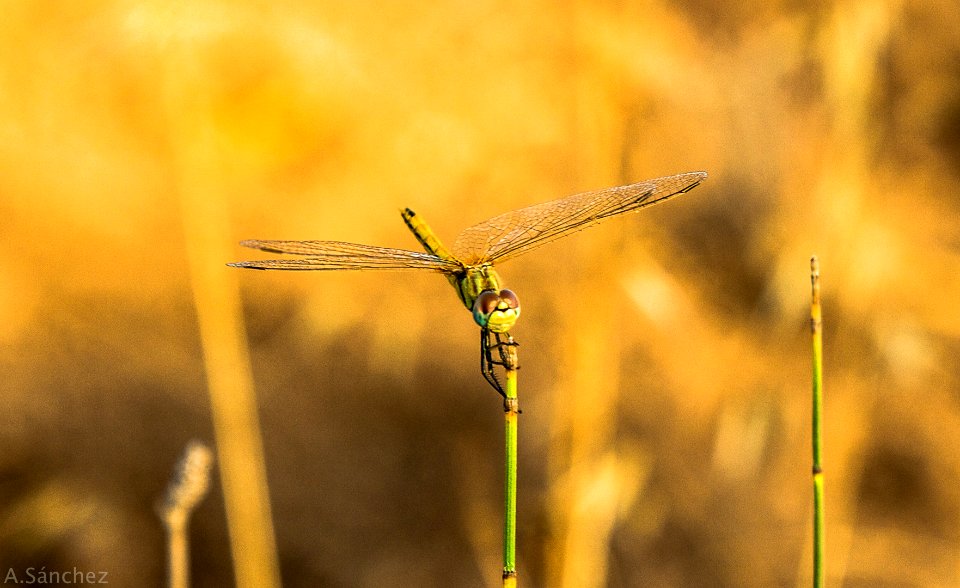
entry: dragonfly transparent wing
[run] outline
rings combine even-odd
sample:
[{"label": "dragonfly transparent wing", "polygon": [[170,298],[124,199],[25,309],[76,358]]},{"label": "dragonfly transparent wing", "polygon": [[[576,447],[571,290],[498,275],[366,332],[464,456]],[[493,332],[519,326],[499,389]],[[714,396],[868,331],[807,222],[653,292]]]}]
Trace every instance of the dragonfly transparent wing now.
[{"label": "dragonfly transparent wing", "polygon": [[457,238],[452,249],[454,255],[468,266],[510,259],[549,242],[597,223],[607,218],[640,209],[693,189],[707,177],[706,172],[691,172],[628,185],[584,193],[516,210],[497,216],[463,231]]},{"label": "dragonfly transparent wing", "polygon": [[333,241],[288,241],[266,240],[244,240],[241,245],[274,253],[286,253],[304,257],[292,259],[259,260],[230,263],[229,266],[260,269],[303,270],[360,270],[383,269],[420,269],[446,273],[454,273],[462,271],[463,267],[453,261],[444,260],[432,254],[352,243]]}]

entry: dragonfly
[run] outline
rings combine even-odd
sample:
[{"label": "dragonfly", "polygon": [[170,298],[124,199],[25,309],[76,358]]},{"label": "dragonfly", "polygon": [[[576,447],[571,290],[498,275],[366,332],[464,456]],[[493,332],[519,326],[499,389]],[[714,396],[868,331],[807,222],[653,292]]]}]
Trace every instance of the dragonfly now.
[{"label": "dragonfly", "polygon": [[517,343],[509,333],[520,316],[520,302],[516,293],[504,287],[494,265],[517,257],[543,245],[613,217],[641,209],[690,191],[706,179],[708,173],[699,171],[685,173],[583,193],[518,209],[497,216],[461,231],[449,249],[443,244],[422,217],[408,208],[400,209],[402,218],[425,252],[338,241],[243,240],[240,245],[272,253],[289,254],[299,257],[235,262],[229,266],[266,270],[422,270],[440,273],[446,277],[481,330],[481,372],[490,385],[502,395],[507,397],[496,373],[496,366],[506,367],[512,363]]}]

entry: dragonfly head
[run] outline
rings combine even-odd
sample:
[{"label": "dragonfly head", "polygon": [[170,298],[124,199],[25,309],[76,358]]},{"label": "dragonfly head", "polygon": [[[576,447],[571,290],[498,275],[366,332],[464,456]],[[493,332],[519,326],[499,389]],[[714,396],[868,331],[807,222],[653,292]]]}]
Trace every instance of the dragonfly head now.
[{"label": "dragonfly head", "polygon": [[485,290],[478,295],[473,306],[473,316],[478,325],[491,331],[499,333],[505,333],[514,325],[520,314],[520,306],[519,299],[513,291],[507,289],[503,289],[498,292],[494,290]]}]

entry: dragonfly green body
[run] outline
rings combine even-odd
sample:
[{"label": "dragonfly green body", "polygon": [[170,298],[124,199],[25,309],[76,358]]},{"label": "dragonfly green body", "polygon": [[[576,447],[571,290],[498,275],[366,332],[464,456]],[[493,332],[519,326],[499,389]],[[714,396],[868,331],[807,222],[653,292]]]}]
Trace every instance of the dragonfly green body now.
[{"label": "dragonfly green body", "polygon": [[481,368],[488,381],[503,395],[504,390],[495,377],[492,367],[513,365],[510,354],[517,344],[508,333],[519,317],[520,305],[516,294],[502,287],[502,281],[492,265],[517,257],[545,244],[613,217],[635,211],[690,191],[707,177],[706,172],[689,172],[681,174],[579,194],[510,211],[468,228],[460,233],[450,249],[444,246],[425,222],[409,209],[400,210],[404,221],[426,251],[421,252],[340,241],[246,240],[242,245],[270,252],[296,255],[297,259],[274,259],[237,262],[228,265],[256,269],[302,270],[420,270],[438,272],[445,275],[481,329]]},{"label": "dragonfly green body", "polygon": [[463,271],[445,274],[447,278],[468,310],[472,312],[475,322],[480,326],[497,333],[505,333],[514,326],[520,314],[520,307],[518,299],[512,291],[502,289],[500,276],[489,263],[468,267],[460,261],[445,247],[426,222],[409,208],[401,209],[402,217],[407,226],[426,251],[438,257],[461,265]]}]

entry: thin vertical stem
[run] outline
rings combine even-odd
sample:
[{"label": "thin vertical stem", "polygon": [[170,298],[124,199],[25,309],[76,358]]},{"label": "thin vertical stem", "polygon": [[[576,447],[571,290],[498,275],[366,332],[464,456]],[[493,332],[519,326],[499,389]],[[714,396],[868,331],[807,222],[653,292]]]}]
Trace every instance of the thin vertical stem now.
[{"label": "thin vertical stem", "polygon": [[519,406],[517,392],[517,373],[518,368],[516,346],[511,344],[507,349],[504,399],[505,421],[505,495],[504,518],[504,549],[503,586],[513,588],[517,585],[516,558],[517,450]]},{"label": "thin vertical stem", "polygon": [[186,525],[184,519],[176,522],[171,521],[167,526],[168,565],[167,569],[169,588],[189,588],[189,558]]},{"label": "thin vertical stem", "polygon": [[178,466],[165,498],[157,509],[167,531],[168,570],[168,587],[173,588],[189,588],[189,572],[188,523],[194,509],[206,494],[209,487],[210,470],[213,459],[213,452],[205,445],[198,442],[191,442]]},{"label": "thin vertical stem", "polygon": [[811,259],[811,276],[812,298],[811,308],[812,360],[812,388],[813,396],[812,419],[812,429],[814,512],[813,584],[815,588],[822,588],[824,584],[824,527],[825,523],[824,510],[824,484],[822,464],[822,320],[818,260],[814,255]]},{"label": "thin vertical stem", "polygon": [[[212,61],[198,58],[209,47],[215,47],[220,38],[190,34],[170,37],[163,82],[174,159],[174,175],[178,182],[186,254],[210,403],[236,586],[240,588],[278,588],[281,584],[255,390],[252,377],[236,274],[224,264],[234,255],[229,220],[227,156],[223,151],[223,129],[217,126],[218,114],[215,108]],[[171,14],[191,15],[194,2],[179,0],[170,3]]]}]

